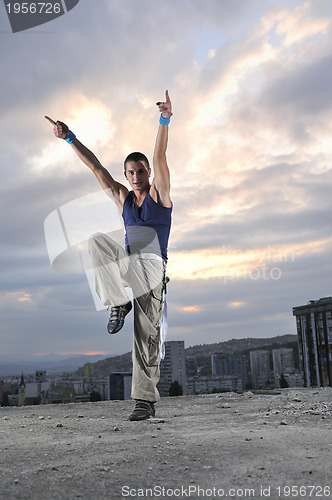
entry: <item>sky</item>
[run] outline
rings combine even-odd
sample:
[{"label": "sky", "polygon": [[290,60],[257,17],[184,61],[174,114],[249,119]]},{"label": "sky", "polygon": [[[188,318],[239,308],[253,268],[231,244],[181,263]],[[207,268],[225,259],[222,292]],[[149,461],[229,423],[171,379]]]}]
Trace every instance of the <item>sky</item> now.
[{"label": "sky", "polygon": [[167,155],[171,173],[173,221],[169,245],[168,340],[185,340],[185,346],[219,342],[235,338],[266,337],[297,333],[292,307],[331,295],[332,121],[332,3],[328,0],[297,1],[249,0],[81,0],[76,7],[59,18],[29,30],[12,33],[3,2],[0,6],[1,108],[0,120],[1,206],[0,359],[54,353],[125,353],[132,349],[133,317],[128,315],[123,331],[111,337],[106,330],[108,310],[97,311],[85,273],[55,271],[50,264],[43,223],[57,209],[101,190],[95,177],[64,141],[56,139],[44,114],[65,122],[119,182],[124,182],[122,160],[132,151],[142,151],[151,159],[158,123],[157,101],[163,100],[167,88],[173,104]]}]

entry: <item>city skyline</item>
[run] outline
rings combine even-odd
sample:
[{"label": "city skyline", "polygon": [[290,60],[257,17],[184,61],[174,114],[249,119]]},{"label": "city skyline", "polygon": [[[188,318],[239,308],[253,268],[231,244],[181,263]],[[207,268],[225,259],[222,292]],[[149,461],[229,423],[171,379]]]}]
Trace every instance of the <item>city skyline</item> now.
[{"label": "city skyline", "polygon": [[174,7],[174,2],[100,0],[97,4],[82,0],[71,12],[45,25],[13,35],[2,3],[0,9],[2,79],[1,154],[1,255],[0,324],[2,356],[59,353],[122,353],[132,350],[132,316],[128,317],[123,331],[113,338],[106,333],[107,311],[96,311],[85,274],[56,273],[50,266],[44,234],[44,219],[60,207],[100,189],[92,174],[76,157],[69,145],[55,139],[44,115],[67,122],[79,139],[92,149],[117,180],[124,181],[122,162],[128,152],[141,149],[151,159],[158,119],[155,103],[168,88],[174,106],[167,159],[171,169],[174,212],[169,251],[168,340],[184,340],[186,346],[245,337],[265,337],[297,333],[292,307],[330,295],[331,216],[331,139],[332,120],[330,94],[332,79],[331,65],[332,7],[327,1],[273,1],[251,0],[240,2],[185,0]]}]

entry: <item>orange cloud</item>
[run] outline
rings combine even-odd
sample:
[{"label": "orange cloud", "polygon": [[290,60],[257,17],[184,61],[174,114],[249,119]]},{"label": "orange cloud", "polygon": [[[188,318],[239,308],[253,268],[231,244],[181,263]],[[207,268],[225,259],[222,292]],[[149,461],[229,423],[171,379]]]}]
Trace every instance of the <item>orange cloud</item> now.
[{"label": "orange cloud", "polygon": [[91,356],[96,355],[106,355],[109,353],[106,351],[70,351],[58,352],[57,350],[56,354],[63,355],[87,355]]},{"label": "orange cloud", "polygon": [[91,355],[89,356],[96,355],[106,355],[109,353],[106,351],[64,351],[58,352],[60,351],[53,351],[55,352],[50,352],[34,353],[35,356],[46,356],[50,354],[55,354],[63,356],[68,355]]},{"label": "orange cloud", "polygon": [[232,301],[234,302],[230,302],[229,305],[232,307],[239,307],[245,304],[245,302],[241,301]]},{"label": "orange cloud", "polygon": [[198,311],[201,309],[196,305],[192,305],[194,306],[189,306],[181,307],[181,310],[187,312]]},{"label": "orange cloud", "polygon": [[263,268],[266,272],[273,273],[272,279],[280,279],[280,267],[285,263],[294,262],[296,258],[304,254],[313,254],[322,252],[326,246],[332,242],[332,239],[325,239],[306,243],[283,245],[276,247],[269,246],[264,248],[259,248],[247,251],[243,251],[227,246],[217,249],[208,249],[186,252],[170,252],[169,257],[168,272],[172,279],[205,279],[222,278],[226,280],[231,279],[237,279],[248,276],[255,280],[259,278],[258,274]]}]

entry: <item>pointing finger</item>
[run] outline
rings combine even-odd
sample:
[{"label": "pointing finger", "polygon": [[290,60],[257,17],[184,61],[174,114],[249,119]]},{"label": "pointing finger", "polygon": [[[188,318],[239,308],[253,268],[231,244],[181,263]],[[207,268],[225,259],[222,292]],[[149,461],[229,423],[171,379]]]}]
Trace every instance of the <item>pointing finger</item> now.
[{"label": "pointing finger", "polygon": [[169,94],[167,89],[165,93],[166,97],[166,102],[170,102],[170,99]]},{"label": "pointing finger", "polygon": [[53,121],[50,117],[46,116],[45,117],[51,124],[55,126],[56,124],[57,123]]}]

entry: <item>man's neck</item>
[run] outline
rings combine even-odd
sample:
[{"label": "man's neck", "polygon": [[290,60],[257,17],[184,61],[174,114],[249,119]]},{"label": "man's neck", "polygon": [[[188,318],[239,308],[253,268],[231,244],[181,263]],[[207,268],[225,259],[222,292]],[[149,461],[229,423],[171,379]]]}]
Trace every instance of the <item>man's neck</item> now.
[{"label": "man's neck", "polygon": [[134,195],[134,201],[137,206],[141,206],[144,201],[144,200],[149,192],[150,188],[150,184],[146,189],[142,190],[135,190],[133,191]]}]

